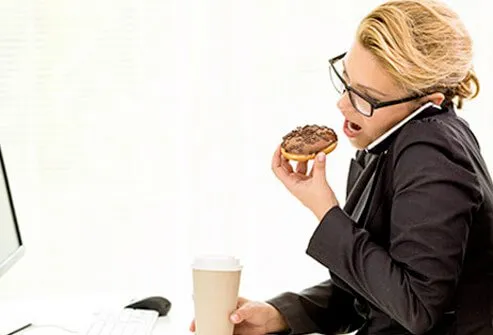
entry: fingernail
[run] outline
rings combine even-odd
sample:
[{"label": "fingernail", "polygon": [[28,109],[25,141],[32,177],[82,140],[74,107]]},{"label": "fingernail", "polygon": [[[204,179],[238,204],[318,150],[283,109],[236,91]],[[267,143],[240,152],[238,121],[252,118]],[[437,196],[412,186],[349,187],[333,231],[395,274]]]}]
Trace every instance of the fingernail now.
[{"label": "fingernail", "polygon": [[325,159],[325,153],[321,152],[317,155],[317,158],[319,162],[323,162]]},{"label": "fingernail", "polygon": [[240,321],[239,320],[239,316],[236,314],[234,314],[230,316],[231,320],[231,321],[236,322]]}]

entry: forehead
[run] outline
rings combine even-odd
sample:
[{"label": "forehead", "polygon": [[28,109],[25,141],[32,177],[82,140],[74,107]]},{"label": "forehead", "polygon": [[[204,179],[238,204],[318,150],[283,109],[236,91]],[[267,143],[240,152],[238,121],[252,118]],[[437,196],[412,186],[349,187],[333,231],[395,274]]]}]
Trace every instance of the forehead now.
[{"label": "forehead", "polygon": [[373,54],[358,43],[355,43],[347,53],[343,60],[346,72],[350,80],[351,86],[365,86],[390,94],[399,92],[398,86],[390,75]]}]

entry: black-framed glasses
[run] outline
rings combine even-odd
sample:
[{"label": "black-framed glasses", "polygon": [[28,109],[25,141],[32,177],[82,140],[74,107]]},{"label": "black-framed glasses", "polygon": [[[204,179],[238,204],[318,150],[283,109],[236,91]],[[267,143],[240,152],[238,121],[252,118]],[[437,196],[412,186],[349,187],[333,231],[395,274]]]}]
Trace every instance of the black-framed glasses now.
[{"label": "black-framed glasses", "polygon": [[351,87],[344,79],[342,75],[344,68],[342,60],[346,54],[346,52],[329,60],[329,71],[331,80],[337,92],[342,95],[347,91],[352,104],[355,109],[362,114],[368,117],[371,117],[376,109],[408,102],[425,96],[429,94],[415,94],[404,98],[383,102],[369,96]]}]

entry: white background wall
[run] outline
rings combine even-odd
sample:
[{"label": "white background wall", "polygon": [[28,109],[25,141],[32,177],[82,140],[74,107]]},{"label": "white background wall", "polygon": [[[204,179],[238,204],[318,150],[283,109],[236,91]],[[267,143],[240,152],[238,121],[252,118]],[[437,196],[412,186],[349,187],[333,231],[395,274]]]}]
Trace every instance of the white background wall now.
[{"label": "white background wall", "polygon": [[[309,238],[317,223],[312,214],[294,199],[273,176],[270,169],[271,156],[282,135],[299,124],[322,123],[333,127],[341,133],[340,147],[328,157],[328,178],[343,204],[348,163],[353,151],[341,134],[342,118],[335,107],[336,97],[328,78],[327,59],[347,49],[360,19],[381,1],[278,0],[232,1],[125,0],[115,1],[88,0],[84,1],[2,0],[0,4],[0,136],[27,254],[0,282],[0,297],[84,293],[162,294],[178,305],[190,298],[190,262],[195,253],[232,253],[241,258],[244,265],[241,294],[254,299],[264,299],[285,290],[298,290],[327,278],[327,271],[304,253]],[[469,121],[483,145],[485,159],[493,168],[493,150],[491,146],[493,67],[492,28],[488,11],[481,10],[482,1],[456,1],[448,2],[460,12],[476,42],[476,67],[483,84],[483,93],[460,114]]]}]

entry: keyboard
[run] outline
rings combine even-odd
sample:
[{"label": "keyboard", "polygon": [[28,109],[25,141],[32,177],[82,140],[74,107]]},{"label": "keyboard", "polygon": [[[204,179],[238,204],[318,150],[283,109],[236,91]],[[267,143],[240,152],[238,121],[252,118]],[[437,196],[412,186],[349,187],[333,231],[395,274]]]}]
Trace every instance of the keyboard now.
[{"label": "keyboard", "polygon": [[158,317],[158,312],[153,310],[146,310],[125,308],[119,311],[110,311],[98,313],[91,319],[87,328],[82,334],[87,335],[150,335]]}]

